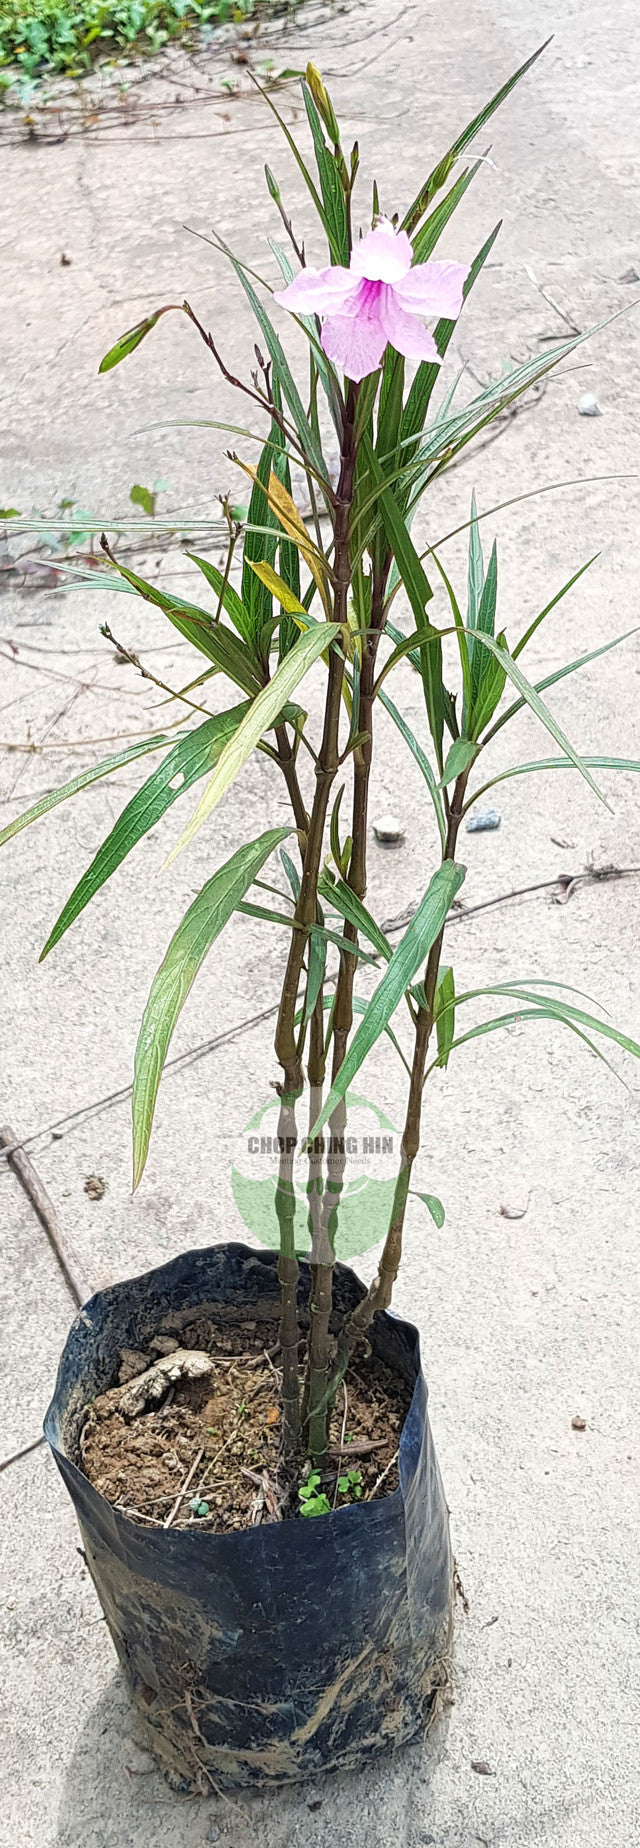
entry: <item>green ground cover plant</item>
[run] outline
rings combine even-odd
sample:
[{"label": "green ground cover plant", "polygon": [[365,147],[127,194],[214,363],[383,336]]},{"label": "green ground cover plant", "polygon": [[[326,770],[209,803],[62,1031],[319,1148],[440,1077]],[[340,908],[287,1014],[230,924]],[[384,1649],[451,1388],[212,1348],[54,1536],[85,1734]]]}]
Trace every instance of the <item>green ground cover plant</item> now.
[{"label": "green ground cover plant", "polygon": [[243,23],[263,10],[284,11],[296,0],[0,0],[0,67],[4,67],[3,85],[5,90],[12,81],[6,67],[15,66],[29,79],[52,71],[68,76],[82,76],[101,58],[116,60],[127,52],[156,52],[168,41],[196,30],[226,23]]}]

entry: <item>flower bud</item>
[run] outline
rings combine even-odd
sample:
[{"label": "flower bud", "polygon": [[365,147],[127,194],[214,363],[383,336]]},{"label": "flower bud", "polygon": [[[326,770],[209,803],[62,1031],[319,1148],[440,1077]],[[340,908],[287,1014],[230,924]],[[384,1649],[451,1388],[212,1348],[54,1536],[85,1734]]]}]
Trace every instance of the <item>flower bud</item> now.
[{"label": "flower bud", "polygon": [[340,134],[338,122],[330,99],[325,87],[320,73],[310,61],[306,69],[305,77],[320,116],[334,145],[338,144],[340,140]]}]

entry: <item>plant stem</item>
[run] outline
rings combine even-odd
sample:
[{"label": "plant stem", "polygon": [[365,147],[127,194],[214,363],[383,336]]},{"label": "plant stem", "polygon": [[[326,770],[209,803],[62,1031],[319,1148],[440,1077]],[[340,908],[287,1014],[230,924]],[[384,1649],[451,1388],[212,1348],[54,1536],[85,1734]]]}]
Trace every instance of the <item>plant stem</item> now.
[{"label": "plant stem", "polygon": [[293,1183],[293,1170],[296,1142],[295,1096],[282,1094],[278,1126],[280,1154],[275,1202],[280,1234],[280,1249],[278,1276],[281,1287],[281,1307],[279,1337],[282,1355],[283,1444],[286,1463],[293,1462],[298,1451],[300,1436],[300,1395],[298,1367],[299,1326],[297,1308],[299,1269],[295,1251],[295,1195]]},{"label": "plant stem", "polygon": [[[347,884],[362,902],[365,898],[367,886],[367,845],[368,801],[373,743],[373,693],[377,652],[385,615],[384,599],[391,558],[390,553],[381,572],[374,572],[372,589],[371,626],[364,638],[360,684],[359,730],[368,735],[354,753],[354,779],[352,821],[352,851],[347,877]],[[350,954],[341,957],[333,1025],[334,1048],[332,1078],[334,1082],[344,1059],[353,1021],[353,986],[357,958]],[[357,929],[347,921],[343,933],[347,941],[357,942]]]},{"label": "plant stem", "polygon": [[287,733],[286,726],[282,724],[276,728],[276,738],[278,757],[285,779],[290,798],[297,829],[303,838],[300,844],[301,856],[304,861],[304,844],[309,826],[309,820],[300,788],[297,772],[294,752]]},{"label": "plant stem", "polygon": [[[322,741],[316,767],[316,787],[308,831],[300,893],[296,909],[296,918],[304,930],[292,934],[275,1037],[275,1050],[284,1074],[284,1090],[299,1093],[302,1087],[302,1064],[295,1033],[295,1018],[300,980],[309,929],[316,919],[318,878],[321,863],[328,802],[339,763],[339,726],[344,664],[344,657],[332,648],[329,653],[328,681]],[[341,461],[334,520],[334,570],[333,621],[346,626],[350,578],[349,525],[355,462],[354,430],[357,388],[350,384],[344,409]]]},{"label": "plant stem", "polygon": [[[415,1041],[407,1109],[401,1145],[401,1163],[396,1182],[391,1218],[377,1273],[366,1295],[348,1319],[340,1339],[335,1385],[345,1372],[354,1342],[370,1325],[375,1315],[389,1306],[401,1259],[404,1222],[412,1170],[420,1145],[422,1103],[427,1053],[435,1019],[435,999],[444,931],[444,925],[428,955],[424,980],[426,1006],[418,1008],[415,1026]],[[456,781],[449,809],[447,835],[441,863],[454,859],[468,775],[468,769]]]},{"label": "plant stem", "polygon": [[[316,1260],[319,1248],[322,1211],[323,1149],[322,1138],[314,1138],[308,1145],[308,1180],[307,1189],[309,1205],[308,1224],[311,1240],[311,1256],[310,1261],[311,1283],[309,1309],[313,1329],[313,1310],[316,1288]],[[310,1090],[309,1111],[309,1130],[321,1111],[325,1068],[323,985],[321,985],[311,1019],[308,1073]],[[303,1440],[308,1434],[310,1383],[310,1364],[306,1367],[302,1405],[302,1422]]]},{"label": "plant stem", "polygon": [[[327,1445],[333,1395],[327,1392],[331,1358],[330,1326],[335,1242],[346,1158],[344,1142],[347,1114],[346,1100],[340,1101],[330,1119],[326,1188],[314,1267],[311,1307],[312,1316],[309,1355],[309,1453],[315,1461],[322,1463]],[[373,692],[376,658],[380,632],[384,617],[384,594],[390,559],[381,573],[375,576],[372,592],[372,627],[364,640],[360,688],[359,729],[368,735],[355,754],[352,820],[352,850],[347,879],[348,886],[364,901],[367,883],[367,842],[368,796],[372,756]],[[352,954],[341,955],[333,1020],[332,1082],[336,1078],[345,1056],[353,1020],[353,987],[356,959]],[[357,942],[357,929],[346,920],[343,935],[349,942]]]},{"label": "plant stem", "polygon": [[[329,797],[339,765],[339,726],[345,660],[343,654],[330,648],[322,741],[315,768],[316,784],[310,819],[305,832],[301,885],[294,918],[303,928],[292,932],[275,1035],[275,1051],[283,1072],[281,1115],[288,1110],[303,1088],[302,1041],[296,1037],[296,1013],[299,989],[309,931],[317,916],[317,890]],[[287,1197],[286,1187],[279,1184],[280,1259],[278,1272],[282,1291],[281,1336],[283,1359],[283,1409],[285,1453],[291,1460],[300,1444],[300,1391],[297,1360],[298,1339],[297,1294],[298,1269],[294,1239],[295,1199]],[[346,629],[350,575],[350,520],[356,455],[355,427],[358,387],[349,383],[344,406],[340,472],[334,510],[333,620]],[[299,793],[292,779],[291,764],[279,740],[279,753],[295,812]],[[322,1018],[317,1016],[315,1030],[315,1058],[322,1043]],[[320,1354],[324,1381],[329,1362]],[[315,1364],[316,1348],[313,1332],[310,1344]],[[315,1324],[312,1304],[312,1332]]]}]

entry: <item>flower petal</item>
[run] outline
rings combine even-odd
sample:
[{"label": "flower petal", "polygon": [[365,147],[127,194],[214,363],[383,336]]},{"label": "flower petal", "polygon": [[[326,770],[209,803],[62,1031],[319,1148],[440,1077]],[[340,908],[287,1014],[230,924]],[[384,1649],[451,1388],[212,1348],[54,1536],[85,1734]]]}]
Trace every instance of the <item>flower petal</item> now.
[{"label": "flower petal", "polygon": [[312,313],[327,314],[339,312],[348,299],[357,292],[359,284],[349,270],[341,266],[331,266],[319,271],[303,268],[287,287],[274,293],[274,300],[293,313]]},{"label": "flower petal", "polygon": [[397,351],[406,357],[414,357],[440,364],[441,360],[432,334],[411,315],[406,313],[400,303],[399,295],[395,288],[382,286],[379,307],[379,318],[387,340]]},{"label": "flower petal", "polygon": [[414,266],[406,276],[394,284],[399,303],[407,313],[442,317],[455,320],[460,313],[463,301],[463,285],[469,273],[469,266],[447,261],[433,261]]},{"label": "flower petal", "polygon": [[409,273],[412,261],[412,246],[405,231],[396,232],[389,219],[383,218],[376,225],[354,248],[351,259],[351,270],[353,274],[375,282],[395,283]]},{"label": "flower petal", "polygon": [[387,343],[387,335],[380,321],[376,302],[358,314],[340,315],[333,316],[325,321],[322,331],[322,345],[329,359],[338,364],[349,379],[356,383],[378,368]]}]

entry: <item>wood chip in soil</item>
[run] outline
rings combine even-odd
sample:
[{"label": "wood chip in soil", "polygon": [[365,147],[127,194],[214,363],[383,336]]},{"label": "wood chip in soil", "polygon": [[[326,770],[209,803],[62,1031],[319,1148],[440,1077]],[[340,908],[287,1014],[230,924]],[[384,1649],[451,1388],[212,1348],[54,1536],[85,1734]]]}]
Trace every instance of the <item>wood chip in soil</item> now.
[{"label": "wood chip in soil", "polygon": [[[282,1488],[279,1354],[265,1355],[265,1329],[255,1323],[219,1324],[202,1315],[178,1333],[175,1350],[194,1350],[213,1359],[211,1370],[198,1378],[179,1377],[171,1384],[167,1373],[152,1389],[163,1391],[162,1403],[146,1402],[147,1376],[141,1369],[160,1365],[159,1342],[135,1351],[136,1375],[132,1377],[130,1350],[126,1350],[119,1383],[95,1399],[89,1408],[81,1431],[78,1461],[89,1479],[104,1498],[143,1526],[163,1526],[171,1515],[171,1529],[199,1528],[218,1533],[241,1530],[253,1524],[299,1514],[295,1487],[288,1502]],[[344,1452],[340,1454],[345,1404],[343,1388],[338,1391],[322,1488],[333,1504],[336,1478],[350,1468],[360,1471],[362,1499],[390,1494],[398,1484],[396,1456],[412,1390],[374,1354],[360,1355],[346,1377],[347,1403]],[[208,1513],[199,1515],[189,1506],[193,1500],[207,1505]],[[175,1503],[187,1479],[189,1485],[176,1511]]]}]

